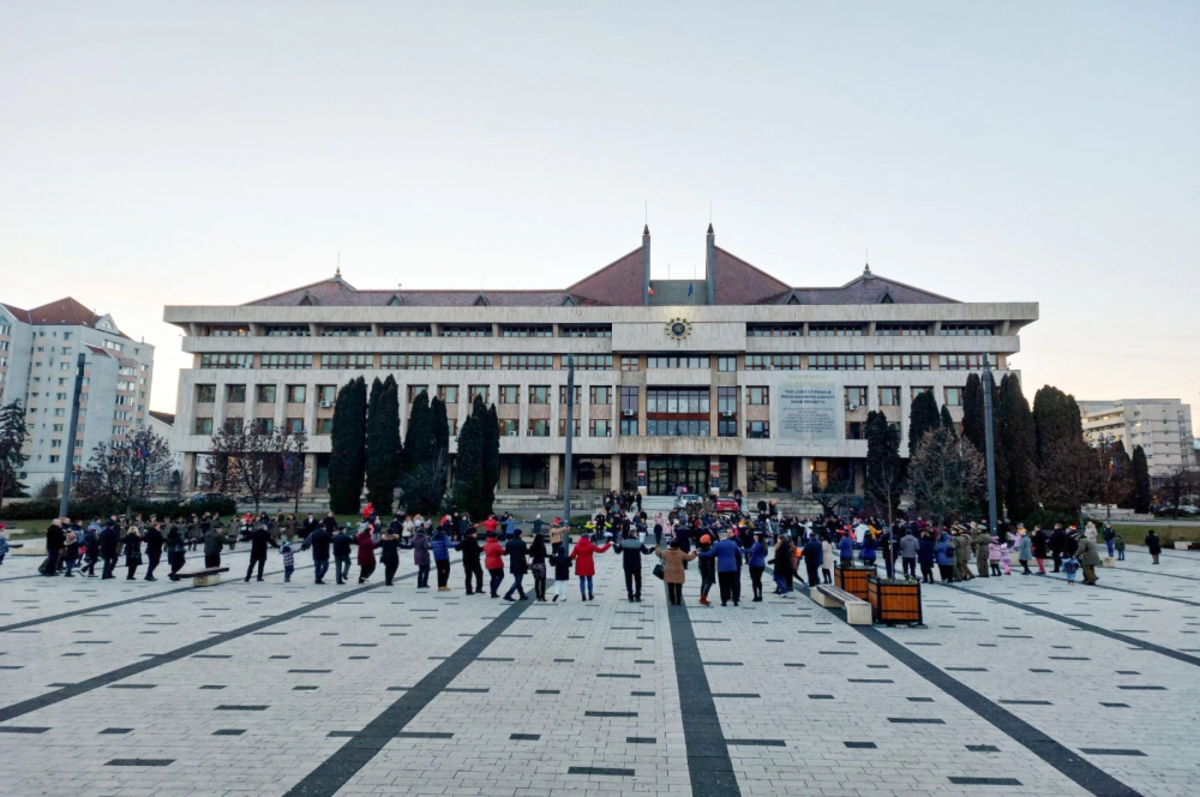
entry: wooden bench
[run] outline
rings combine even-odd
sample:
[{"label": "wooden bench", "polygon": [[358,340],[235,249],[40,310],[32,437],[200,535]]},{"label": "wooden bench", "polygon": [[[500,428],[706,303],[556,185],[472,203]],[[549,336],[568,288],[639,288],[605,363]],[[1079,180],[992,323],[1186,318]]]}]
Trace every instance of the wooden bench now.
[{"label": "wooden bench", "polygon": [[221,567],[217,568],[212,568],[186,573],[176,573],[177,577],[182,578],[192,578],[193,586],[199,587],[212,586],[220,583],[220,574],[229,571],[229,567]]},{"label": "wooden bench", "polygon": [[870,604],[848,592],[831,585],[820,585],[808,592],[813,601],[825,608],[841,608],[845,610],[847,622],[851,625],[873,625],[872,608]]}]

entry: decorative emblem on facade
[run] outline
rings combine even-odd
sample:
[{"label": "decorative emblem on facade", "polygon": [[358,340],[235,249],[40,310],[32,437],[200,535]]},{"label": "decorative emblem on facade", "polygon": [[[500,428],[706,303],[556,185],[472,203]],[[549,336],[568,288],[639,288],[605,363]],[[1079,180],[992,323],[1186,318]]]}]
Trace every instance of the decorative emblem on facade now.
[{"label": "decorative emblem on facade", "polygon": [[682,340],[688,337],[691,331],[691,326],[690,322],[682,318],[671,319],[666,325],[665,331],[668,335],[677,340]]}]

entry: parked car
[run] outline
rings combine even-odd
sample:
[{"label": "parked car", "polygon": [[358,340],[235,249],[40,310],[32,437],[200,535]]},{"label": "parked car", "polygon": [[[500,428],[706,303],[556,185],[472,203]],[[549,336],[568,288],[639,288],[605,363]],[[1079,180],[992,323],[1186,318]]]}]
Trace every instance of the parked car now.
[{"label": "parked car", "polygon": [[699,494],[691,493],[686,493],[679,496],[675,499],[674,506],[676,510],[686,510],[690,504],[702,504],[703,498]]},{"label": "parked car", "polygon": [[719,496],[714,499],[714,510],[718,513],[735,513],[739,511],[738,501],[731,497],[721,497]]}]

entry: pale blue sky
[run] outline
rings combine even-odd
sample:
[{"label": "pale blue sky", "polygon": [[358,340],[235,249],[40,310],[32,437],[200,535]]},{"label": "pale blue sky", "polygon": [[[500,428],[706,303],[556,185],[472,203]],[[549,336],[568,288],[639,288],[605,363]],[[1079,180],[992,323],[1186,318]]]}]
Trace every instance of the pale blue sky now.
[{"label": "pale blue sky", "polygon": [[1018,358],[1028,394],[1047,381],[1086,399],[1138,396],[1196,397],[1200,388],[1196,272],[1200,234],[1200,2],[1017,2],[694,3],[38,2],[0,6],[0,300],[29,307],[69,294],[114,316],[125,331],[158,345],[154,408],[173,411],[177,367],[185,364],[176,330],[162,323],[162,304],[237,303],[331,275],[339,250],[345,277],[358,287],[562,287],[637,246],[648,200],[656,277],[689,275],[701,264],[710,199],[719,244],[794,285],[836,285],[860,274],[866,246],[875,272],[967,301],[1037,300],[1043,319],[1028,329]]}]

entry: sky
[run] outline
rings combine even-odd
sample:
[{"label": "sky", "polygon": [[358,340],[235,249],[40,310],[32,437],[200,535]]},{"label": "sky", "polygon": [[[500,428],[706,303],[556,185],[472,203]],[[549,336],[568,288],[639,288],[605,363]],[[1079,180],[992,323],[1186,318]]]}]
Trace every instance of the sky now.
[{"label": "sky", "polygon": [[1196,323],[1200,203],[1200,3],[1192,2],[554,2],[40,2],[0,4],[0,301],[28,308],[69,295],[114,318],[126,334],[157,346],[151,408],[174,412],[178,368],[187,367],[178,329],[162,322],[163,305],[237,304],[331,276],[336,266],[358,288],[561,288],[639,246],[643,221],[652,227],[655,278],[701,276],[709,209],[719,245],[795,286],[839,286],[859,275],[868,256],[873,272],[965,301],[1037,301],[1042,318],[1022,332],[1022,352],[1011,359],[1029,394],[1049,383],[1081,398],[1172,397],[1194,403],[1200,393],[1200,331]]}]

